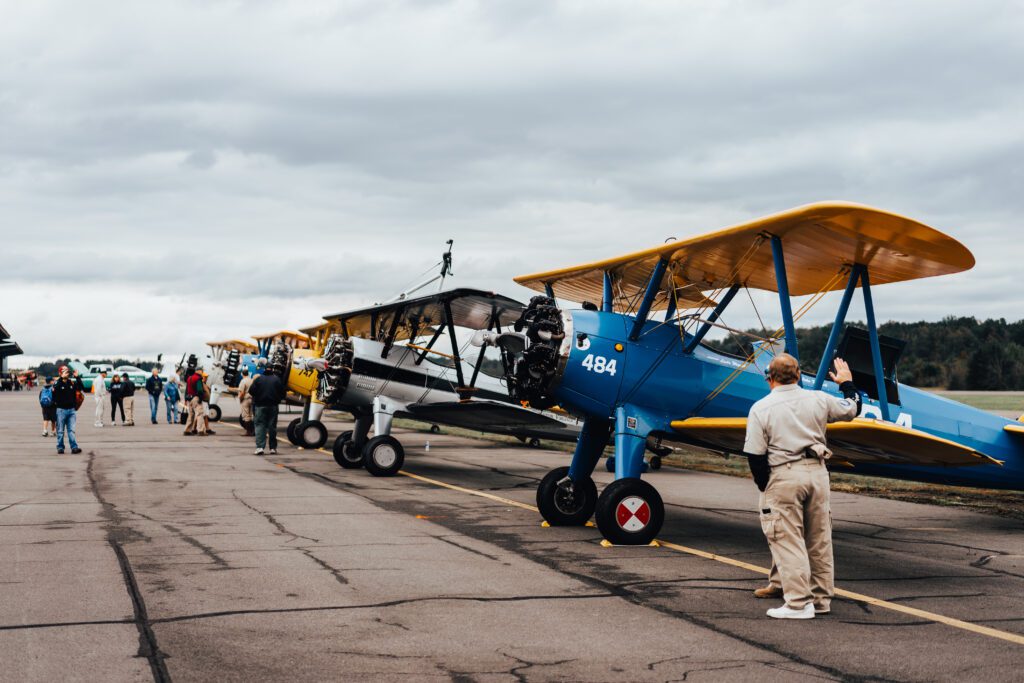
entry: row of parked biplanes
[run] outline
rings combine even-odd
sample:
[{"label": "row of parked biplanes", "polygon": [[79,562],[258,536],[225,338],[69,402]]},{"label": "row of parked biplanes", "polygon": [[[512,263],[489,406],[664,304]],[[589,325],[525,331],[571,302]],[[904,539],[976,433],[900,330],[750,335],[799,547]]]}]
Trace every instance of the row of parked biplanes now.
[{"label": "row of parked biplanes", "polygon": [[[308,449],[327,445],[324,410],[344,411],[354,418],[353,428],[336,435],[331,449],[339,466],[390,477],[403,467],[404,448],[391,432],[394,417],[514,436],[535,446],[543,438],[577,443],[569,465],[552,469],[539,484],[536,503],[550,525],[583,525],[593,516],[604,538],[618,544],[646,544],[657,535],[665,515],[659,492],[640,475],[659,466],[669,442],[742,456],[747,411],[768,389],[763,370],[779,348],[799,357],[795,323],[828,292],[843,291],[823,357],[815,372],[803,375],[803,386],[836,394],[839,388],[826,377],[836,356],[851,364],[864,407],[856,421],[830,425],[831,468],[854,473],[945,484],[1019,490],[1024,488],[1024,425],[898,383],[896,372],[904,344],[877,332],[872,292],[877,285],[961,272],[974,266],[972,253],[953,238],[908,218],[857,204],[829,202],[805,206],[733,227],[595,263],[518,277],[514,281],[540,292],[527,304],[486,290],[442,288],[451,268],[451,241],[436,276],[388,302],[329,316],[311,328],[210,344],[213,388],[211,411],[219,418],[218,399],[237,386],[243,364],[256,373],[269,366],[286,378],[290,401],[302,405],[302,416],[288,424],[288,439]],[[703,343],[741,289],[777,292],[782,326],[752,339],[747,355],[726,354]],[[864,301],[866,330],[846,324],[846,313],[858,288]],[[603,454],[611,450],[606,462],[615,479],[599,493],[592,475]],[[418,294],[440,280],[439,292]],[[805,297],[795,312],[790,297]]]}]

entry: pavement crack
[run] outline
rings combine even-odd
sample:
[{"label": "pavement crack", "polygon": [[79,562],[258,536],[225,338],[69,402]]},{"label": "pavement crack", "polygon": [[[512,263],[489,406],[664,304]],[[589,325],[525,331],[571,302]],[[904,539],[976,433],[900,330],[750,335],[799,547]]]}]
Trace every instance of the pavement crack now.
[{"label": "pavement crack", "polygon": [[456,542],[449,537],[445,536],[435,536],[434,538],[448,544],[474,554],[491,560],[500,562],[501,558],[475,549],[473,548]]},{"label": "pavement crack", "polygon": [[169,683],[171,678],[164,661],[167,655],[160,650],[146,607],[144,599],[127,556],[119,540],[124,536],[121,516],[114,505],[105,499],[95,472],[95,451],[90,451],[86,472],[92,493],[103,508],[101,513],[108,521],[107,527],[108,542],[116,556],[125,586],[132,604],[135,625],[139,633],[139,647],[137,656],[146,658],[149,663],[153,680],[157,683]]},{"label": "pavement crack", "polygon": [[234,498],[244,506],[250,510],[262,516],[282,534],[292,537],[286,542],[289,543],[301,538],[314,543],[319,543],[320,539],[305,536],[289,530],[282,524],[270,513],[259,509],[249,503],[239,496],[236,489],[232,489],[231,493]]},{"label": "pavement crack", "polygon": [[437,602],[453,602],[502,603],[566,600],[604,599],[615,596],[608,594],[585,594],[581,595],[557,594],[551,595],[504,596],[432,596],[402,599],[363,604],[282,608],[244,609],[207,612],[153,619],[150,623],[161,624],[244,615],[304,613],[336,611],[350,611],[372,609],[380,609],[411,604]]}]

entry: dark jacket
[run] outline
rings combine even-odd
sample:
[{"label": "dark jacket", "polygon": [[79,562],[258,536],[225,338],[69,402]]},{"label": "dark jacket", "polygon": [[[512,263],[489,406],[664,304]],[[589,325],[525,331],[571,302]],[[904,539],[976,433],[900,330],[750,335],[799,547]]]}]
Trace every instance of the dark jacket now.
[{"label": "dark jacket", "polygon": [[124,385],[122,381],[112,381],[109,390],[111,400],[121,400],[124,396]]},{"label": "dark jacket", "polygon": [[162,393],[163,385],[163,381],[160,377],[151,375],[145,382],[145,387],[148,393],[154,396],[158,396]]},{"label": "dark jacket", "polygon": [[285,386],[281,378],[276,375],[270,374],[263,374],[256,377],[248,392],[253,399],[254,405],[260,407],[276,406],[285,398],[286,390]]},{"label": "dark jacket", "polygon": [[54,404],[57,408],[66,409],[76,409],[77,405],[76,396],[76,391],[82,391],[84,394],[84,386],[79,378],[73,377],[67,379],[61,378],[54,382],[53,387],[53,392]]},{"label": "dark jacket", "polygon": [[125,397],[130,397],[134,396],[135,391],[136,387],[134,383],[130,378],[126,377],[122,382],[122,395]]}]

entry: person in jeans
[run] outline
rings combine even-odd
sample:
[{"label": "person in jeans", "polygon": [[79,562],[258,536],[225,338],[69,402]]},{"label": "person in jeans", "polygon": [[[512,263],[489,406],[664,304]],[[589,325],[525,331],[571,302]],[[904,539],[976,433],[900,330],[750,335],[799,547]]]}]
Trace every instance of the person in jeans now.
[{"label": "person in jeans", "polygon": [[43,421],[43,429],[42,436],[47,437],[51,435],[56,436],[56,407],[53,401],[53,383],[51,378],[46,377],[44,385],[39,394],[39,400],[42,411]]},{"label": "person in jeans", "polygon": [[168,424],[177,423],[179,418],[178,409],[178,402],[180,398],[180,393],[178,383],[173,380],[173,374],[172,380],[167,382],[163,388],[163,392],[167,415],[167,420]]},{"label": "person in jeans", "polygon": [[127,426],[134,426],[134,395],[136,390],[136,386],[128,374],[124,373],[122,376],[122,394],[124,411],[127,417]]},{"label": "person in jeans", "polygon": [[59,378],[53,387],[53,400],[56,408],[57,430],[57,455],[64,454],[65,450],[64,441],[66,431],[72,454],[80,454],[81,450],[76,439],[76,430],[77,392],[84,392],[84,386],[78,377],[72,378],[68,366],[61,366],[59,370]]},{"label": "person in jeans", "polygon": [[145,387],[149,397],[149,402],[151,414],[151,424],[157,424],[157,413],[160,396],[163,391],[163,381],[159,376],[157,368],[153,368],[151,376],[146,380]]},{"label": "person in jeans", "polygon": [[253,400],[255,411],[255,455],[264,455],[264,447],[269,439],[270,454],[277,454],[277,431],[278,409],[280,402],[284,400],[286,391],[284,383],[278,375],[277,369],[268,368],[266,372],[256,377],[248,391]]},{"label": "person in jeans", "polygon": [[116,425],[115,415],[120,406],[122,427],[126,422],[124,404],[123,386],[120,374],[113,374],[109,389],[111,408],[111,426]]},{"label": "person in jeans", "polygon": [[104,427],[103,419],[106,409],[106,403],[109,392],[106,383],[106,371],[102,371],[93,379],[92,386],[92,390],[95,406],[95,419],[94,426],[99,427]]}]

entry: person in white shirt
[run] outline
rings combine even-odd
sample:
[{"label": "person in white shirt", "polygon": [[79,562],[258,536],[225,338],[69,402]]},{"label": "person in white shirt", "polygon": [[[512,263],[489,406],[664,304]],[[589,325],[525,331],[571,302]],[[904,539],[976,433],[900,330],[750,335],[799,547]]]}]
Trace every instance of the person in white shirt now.
[{"label": "person in white shirt", "polygon": [[102,370],[93,380],[92,385],[92,389],[95,405],[95,420],[94,425],[97,427],[104,427],[103,416],[107,409],[106,404],[109,393],[106,383],[106,372]]}]

